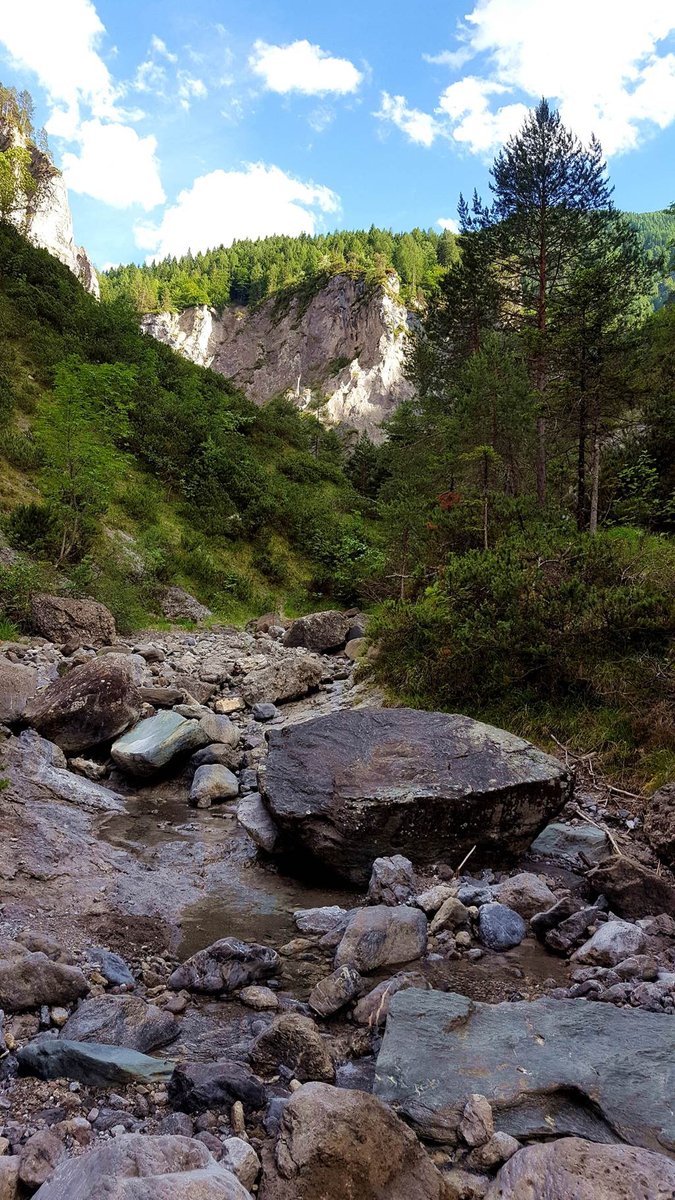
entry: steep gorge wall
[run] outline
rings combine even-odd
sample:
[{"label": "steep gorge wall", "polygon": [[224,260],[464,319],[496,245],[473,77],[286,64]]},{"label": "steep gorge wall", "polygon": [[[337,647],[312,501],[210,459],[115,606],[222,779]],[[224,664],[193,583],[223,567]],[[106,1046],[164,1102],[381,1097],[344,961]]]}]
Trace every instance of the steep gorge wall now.
[{"label": "steep gorge wall", "polygon": [[380,425],[413,390],[404,373],[406,342],[414,317],[399,300],[397,276],[390,276],[385,287],[372,287],[362,278],[336,274],[309,298],[301,291],[269,298],[254,308],[229,307],[220,312],[207,306],[192,307],[180,313],[149,314],[142,319],[143,330],[195,362],[232,379],[258,405],[279,394],[292,394],[300,408],[312,407],[326,423],[345,425],[380,439]]}]

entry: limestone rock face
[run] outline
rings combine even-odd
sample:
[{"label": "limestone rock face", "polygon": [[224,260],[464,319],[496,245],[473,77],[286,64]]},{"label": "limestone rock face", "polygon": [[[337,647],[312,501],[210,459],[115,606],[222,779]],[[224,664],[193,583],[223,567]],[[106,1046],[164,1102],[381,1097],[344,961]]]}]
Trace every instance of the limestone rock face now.
[{"label": "limestone rock face", "polygon": [[423,1136],[449,1144],[456,1140],[465,1104],[478,1085],[492,1106],[495,1128],[520,1140],[570,1135],[611,1143],[621,1140],[653,1150],[675,1152],[675,1123],[671,1100],[675,1083],[675,1031],[666,1015],[584,1001],[543,999],[531,1002],[483,1004],[457,994],[411,989],[398,992],[391,1001],[384,1039],[377,1063],[374,1093],[406,1117]]},{"label": "limestone rock face", "polygon": [[[485,1200],[533,1200],[535,1194],[547,1200],[634,1200],[652,1198],[662,1200],[675,1193],[675,1163],[664,1155],[631,1146],[619,1145],[603,1145],[577,1138],[563,1138],[552,1143],[529,1146],[521,1150],[504,1166],[486,1194]],[[538,1190],[533,1191],[534,1179]]]},{"label": "limestone rock face", "polygon": [[36,1195],[41,1200],[90,1200],[97,1195],[110,1200],[131,1200],[142,1197],[146,1200],[208,1200],[250,1200],[249,1194],[233,1173],[219,1165],[202,1142],[182,1136],[129,1134],[118,1137],[78,1157],[61,1164]]},{"label": "limestone rock face", "polygon": [[413,318],[399,300],[397,276],[390,276],[385,287],[371,290],[364,280],[336,274],[307,303],[298,295],[287,301],[273,295],[255,308],[226,307],[220,314],[207,306],[191,307],[179,314],[150,314],[143,318],[143,330],[200,365],[206,366],[231,379],[258,405],[283,391],[291,394],[301,408],[309,404],[317,390],[329,398],[320,415],[330,424],[345,424],[381,438],[380,427],[401,401],[413,394],[404,372],[405,347]]},{"label": "limestone rock face", "polygon": [[563,807],[573,789],[570,774],[559,762],[518,737],[463,716],[404,709],[363,709],[340,712],[279,730],[272,729],[268,736],[270,752],[262,788],[263,797],[291,853],[309,855],[352,883],[367,884],[374,858],[401,853],[417,865],[447,860],[456,864],[475,847],[474,862],[490,865],[527,848],[538,831]]}]

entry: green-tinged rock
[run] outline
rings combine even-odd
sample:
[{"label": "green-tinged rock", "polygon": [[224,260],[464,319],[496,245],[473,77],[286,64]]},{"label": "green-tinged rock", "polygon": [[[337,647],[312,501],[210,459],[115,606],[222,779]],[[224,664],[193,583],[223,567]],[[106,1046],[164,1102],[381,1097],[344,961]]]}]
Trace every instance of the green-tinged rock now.
[{"label": "green-tinged rock", "polygon": [[209,740],[198,720],[189,720],[172,710],[164,710],[140,722],[112,745],[111,754],[118,766],[129,773],[138,776],[150,776],[168,764],[178,755],[200,748]]},{"label": "green-tinged rock", "polygon": [[174,1062],[155,1058],[124,1047],[92,1042],[78,1042],[61,1039],[34,1040],[19,1051],[17,1056],[21,1073],[44,1079],[66,1078],[91,1086],[104,1086],[140,1081],[152,1083],[170,1079],[174,1068]]}]

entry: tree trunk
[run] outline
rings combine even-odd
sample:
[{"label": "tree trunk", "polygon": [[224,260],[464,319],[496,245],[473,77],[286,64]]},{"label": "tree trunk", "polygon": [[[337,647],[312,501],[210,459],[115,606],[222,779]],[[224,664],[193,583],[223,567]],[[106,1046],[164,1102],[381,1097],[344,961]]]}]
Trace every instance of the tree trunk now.
[{"label": "tree trunk", "polygon": [[536,426],[537,440],[536,463],[536,475],[537,497],[539,505],[542,507],[546,504],[547,481],[546,440],[546,417],[541,413],[537,418]]},{"label": "tree trunk", "polygon": [[585,528],[586,518],[586,458],[587,424],[588,413],[586,397],[583,393],[580,399],[579,414],[578,449],[577,472],[577,494],[576,513],[577,527],[580,532]]},{"label": "tree trunk", "polygon": [[593,535],[597,534],[598,520],[599,490],[600,462],[600,445],[598,429],[595,425],[593,431],[591,469],[591,494],[589,524],[589,532]]}]

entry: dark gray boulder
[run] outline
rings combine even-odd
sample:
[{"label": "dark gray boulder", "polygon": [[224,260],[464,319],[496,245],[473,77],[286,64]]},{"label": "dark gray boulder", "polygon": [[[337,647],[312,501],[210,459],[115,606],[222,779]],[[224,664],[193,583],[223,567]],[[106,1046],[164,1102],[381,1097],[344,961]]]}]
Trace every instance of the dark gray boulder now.
[{"label": "dark gray boulder", "polygon": [[104,947],[92,947],[87,952],[88,960],[96,964],[98,969],[107,981],[113,985],[134,987],[135,983],[133,974],[122,957]]},{"label": "dark gray boulder", "polygon": [[268,1027],[258,1035],[251,1052],[251,1063],[258,1072],[267,1077],[276,1075],[281,1067],[288,1068],[299,1081],[317,1080],[333,1083],[335,1075],[334,1065],[326,1043],[323,1039],[315,1022],[310,1017],[291,1012],[276,1017]]},{"label": "dark gray boulder", "polygon": [[479,937],[483,944],[494,951],[505,951],[520,944],[526,935],[527,927],[522,917],[516,912],[502,903],[496,902],[490,902],[480,907],[478,921]]},{"label": "dark gray boulder", "polygon": [[671,1102],[675,1087],[675,1023],[665,1015],[574,1000],[543,999],[532,1002],[481,1004],[456,994],[412,989],[398,992],[391,1001],[384,1040],[377,1062],[375,1093],[410,1120],[422,1135],[443,1142],[454,1142],[464,1107],[477,1084],[492,1106],[496,1129],[523,1140],[571,1135],[609,1143],[622,1141],[675,1155],[675,1119]]},{"label": "dark gray boulder", "polygon": [[368,902],[374,904],[396,905],[411,901],[415,891],[415,880],[413,866],[409,859],[399,854],[390,857],[376,858],[373,864],[368,890]]},{"label": "dark gray boulder", "polygon": [[211,994],[217,994],[231,992],[273,975],[278,969],[280,960],[278,955],[272,948],[254,943],[245,943],[233,938],[225,938],[214,943],[189,958],[174,971],[168,981],[169,987],[178,990],[184,989]]},{"label": "dark gray boulder", "polygon": [[145,1053],[174,1041],[180,1030],[178,1023],[171,1014],[137,996],[129,995],[110,996],[105,995],[83,1000],[62,1028],[62,1037],[71,1041],[90,1041],[127,1047]]},{"label": "dark gray boulder", "polygon": [[36,593],[31,600],[31,624],[34,632],[53,642],[80,646],[85,643],[90,645],[111,644],[117,635],[113,614],[101,603],[89,598],[77,599]]},{"label": "dark gray boulder", "polygon": [[74,668],[33,698],[26,707],[25,718],[42,736],[55,743],[68,754],[77,754],[115,738],[139,718],[142,706],[141,696],[133,676],[133,663],[130,656],[110,654],[100,658],[96,658]]},{"label": "dark gray boulder", "polygon": [[309,856],[353,883],[366,884],[375,858],[401,853],[418,865],[447,859],[456,864],[475,846],[474,862],[491,864],[525,850],[539,831],[572,795],[571,773],[559,762],[518,737],[463,716],[399,708],[347,710],[269,733],[270,752],[262,788],[264,800],[283,835],[284,848],[305,861]]},{"label": "dark gray boulder", "polygon": [[420,909],[404,906],[390,907],[386,905],[376,905],[354,911],[336,951],[336,966],[350,965],[358,971],[369,972],[386,965],[411,962],[424,954],[427,944],[427,919]]},{"label": "dark gray boulder", "polygon": [[200,1112],[212,1107],[229,1106],[238,1101],[253,1109],[261,1109],[266,1101],[266,1092],[263,1085],[246,1064],[234,1061],[211,1063],[180,1064],[175,1067],[168,1086],[169,1098],[174,1108],[187,1112]]},{"label": "dark gray boulder", "polygon": [[351,625],[351,619],[335,609],[307,615],[295,620],[284,636],[283,644],[288,647],[303,647],[319,653],[338,649],[345,644],[346,638]]}]

